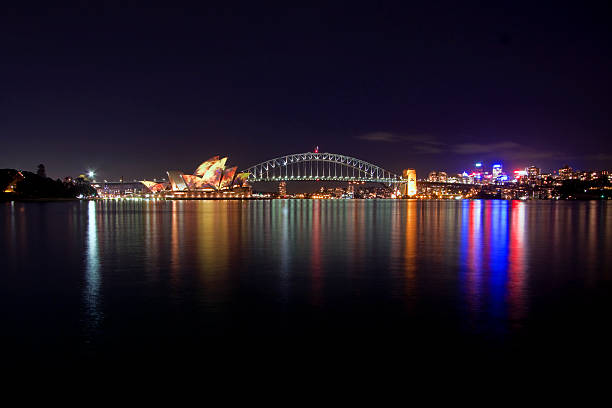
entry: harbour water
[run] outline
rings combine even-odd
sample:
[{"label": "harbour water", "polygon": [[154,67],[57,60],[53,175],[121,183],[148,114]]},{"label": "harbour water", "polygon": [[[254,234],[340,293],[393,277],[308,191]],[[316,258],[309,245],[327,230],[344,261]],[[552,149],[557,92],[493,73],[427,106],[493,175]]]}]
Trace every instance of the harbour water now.
[{"label": "harbour water", "polygon": [[268,352],[353,352],[363,355],[390,353],[408,358],[415,355],[465,352],[502,356],[569,351],[578,346],[598,354],[611,339],[606,327],[612,304],[612,206],[605,202],[502,201],[310,200],[204,201],[101,200],[52,203],[2,203],[0,213],[0,311],[3,345],[13,361],[60,359],[64,361],[91,360],[155,354],[156,359],[180,354],[208,358],[218,350],[230,347],[248,355],[263,344]]}]

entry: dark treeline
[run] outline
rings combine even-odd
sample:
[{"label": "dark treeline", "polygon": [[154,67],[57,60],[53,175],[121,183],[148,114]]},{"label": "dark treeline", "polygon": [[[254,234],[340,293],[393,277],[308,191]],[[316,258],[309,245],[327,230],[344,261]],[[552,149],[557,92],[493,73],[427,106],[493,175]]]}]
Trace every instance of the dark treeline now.
[{"label": "dark treeline", "polygon": [[607,199],[612,197],[612,185],[607,176],[603,176],[597,179],[588,181],[583,181],[574,179],[568,180],[564,180],[563,183],[559,188],[560,197],[563,199],[584,199],[588,200],[595,199]]},{"label": "dark treeline", "polygon": [[95,189],[83,178],[78,178],[70,181],[54,180],[45,176],[43,171],[38,170],[38,174],[26,171],[18,171],[14,169],[0,169],[0,198],[7,199],[42,199],[75,198],[81,196],[94,196],[96,193]]}]

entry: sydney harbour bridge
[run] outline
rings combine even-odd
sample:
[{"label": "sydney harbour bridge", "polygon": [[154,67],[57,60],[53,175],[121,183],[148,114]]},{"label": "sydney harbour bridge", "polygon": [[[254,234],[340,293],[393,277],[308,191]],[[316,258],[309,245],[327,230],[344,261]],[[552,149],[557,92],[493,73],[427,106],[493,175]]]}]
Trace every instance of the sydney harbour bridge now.
[{"label": "sydney harbour bridge", "polygon": [[381,167],[356,158],[340,154],[315,152],[291,154],[267,160],[245,169],[242,173],[249,173],[248,182],[273,181],[358,181],[383,183],[389,185],[394,185],[407,183],[407,179]]},{"label": "sydney harbour bridge", "polygon": [[227,157],[214,156],[200,164],[193,174],[185,174],[179,170],[167,170],[168,182],[161,182],[144,180],[140,182],[146,186],[149,192],[161,194],[169,198],[219,198],[231,195],[247,196],[251,193],[250,184],[260,182],[326,181],[356,183],[379,183],[391,188],[403,196],[413,196],[417,193],[416,174],[413,169],[404,169],[401,176],[376,165],[357,158],[340,154],[319,152],[316,148],[314,152],[291,154],[275,158],[256,164],[237,173],[237,166],[225,167]]}]

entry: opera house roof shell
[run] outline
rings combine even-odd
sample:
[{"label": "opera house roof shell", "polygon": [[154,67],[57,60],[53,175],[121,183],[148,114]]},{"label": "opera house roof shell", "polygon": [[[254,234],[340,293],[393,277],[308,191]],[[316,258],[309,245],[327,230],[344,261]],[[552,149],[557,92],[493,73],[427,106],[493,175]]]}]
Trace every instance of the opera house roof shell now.
[{"label": "opera house roof shell", "polygon": [[218,156],[214,156],[199,165],[193,174],[186,174],[176,170],[168,171],[168,183],[159,183],[151,181],[141,181],[151,192],[157,192],[169,190],[174,191],[216,191],[227,190],[236,187],[245,187],[249,173],[237,173],[237,166],[226,168],[227,157],[221,158]]}]

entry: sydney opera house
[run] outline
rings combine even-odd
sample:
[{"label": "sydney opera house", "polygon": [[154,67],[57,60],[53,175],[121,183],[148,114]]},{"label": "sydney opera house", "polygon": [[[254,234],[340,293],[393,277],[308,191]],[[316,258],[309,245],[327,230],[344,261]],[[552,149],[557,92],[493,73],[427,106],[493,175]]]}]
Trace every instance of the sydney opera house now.
[{"label": "sydney opera house", "polygon": [[222,158],[215,156],[205,161],[199,165],[193,174],[185,174],[181,171],[173,170],[167,172],[168,177],[168,181],[163,183],[152,181],[141,181],[148,189],[151,193],[169,198],[209,198],[232,197],[246,197],[250,196],[251,190],[247,182],[249,173],[237,173],[237,166],[226,168],[227,157]]}]

